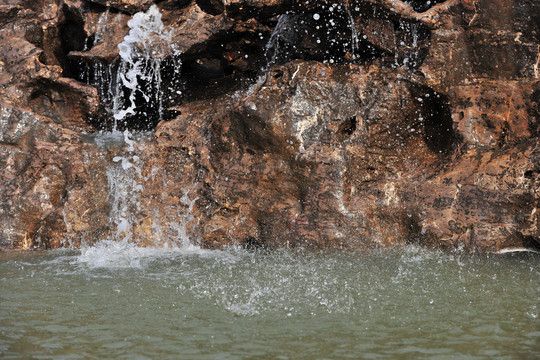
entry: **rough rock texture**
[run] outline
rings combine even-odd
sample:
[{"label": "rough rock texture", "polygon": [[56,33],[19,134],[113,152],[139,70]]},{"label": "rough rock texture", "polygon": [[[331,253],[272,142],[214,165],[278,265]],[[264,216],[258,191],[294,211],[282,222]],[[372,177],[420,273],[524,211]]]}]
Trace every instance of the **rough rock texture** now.
[{"label": "rough rock texture", "polygon": [[143,134],[96,132],[112,128],[113,102],[127,90],[115,91],[120,65],[118,45],[129,31],[128,22],[134,13],[148,10],[154,1],[41,0],[4,0],[0,2],[0,169],[0,248],[51,248],[89,244],[105,239],[132,241],[144,246],[178,245],[188,241],[212,248],[236,243],[247,247],[366,248],[414,243],[437,248],[463,248],[469,251],[489,252],[510,248],[540,249],[540,46],[540,3],[533,0],[458,0],[436,1],[362,0],[264,0],[178,0],[156,1],[175,51],[153,51],[159,62],[159,83],[143,89],[164,96],[159,104],[140,94],[136,99],[136,116],[115,125],[119,129],[145,129]]}]

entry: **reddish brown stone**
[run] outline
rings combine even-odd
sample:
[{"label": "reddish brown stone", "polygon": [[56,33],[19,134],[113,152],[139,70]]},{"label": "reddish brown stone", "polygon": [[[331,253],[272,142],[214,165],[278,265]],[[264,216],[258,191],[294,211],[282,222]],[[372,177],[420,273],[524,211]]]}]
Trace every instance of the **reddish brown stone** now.
[{"label": "reddish brown stone", "polygon": [[[427,8],[394,0],[359,0],[339,2],[341,7],[330,10],[335,1],[158,1],[166,25],[173,29],[173,42],[182,52],[182,103],[167,102],[169,116],[145,139],[139,140],[133,148],[117,144],[98,146],[91,132],[104,124],[97,88],[78,82],[85,66],[113,66],[118,57],[118,44],[127,33],[128,14],[148,9],[154,1],[69,1],[13,2],[0,6],[0,165],[0,246],[12,248],[78,246],[106,239],[125,239],[143,246],[177,245],[188,239],[209,249],[234,244],[250,247],[366,248],[416,243],[431,247],[487,252],[519,247],[540,248],[539,184],[540,160],[538,1],[446,0]],[[288,25],[299,25],[276,41],[273,51],[289,51],[274,62],[265,48],[279,14],[289,11]],[[317,13],[335,37],[314,40],[312,27]],[[170,86],[171,53],[163,52],[165,85]],[[353,25],[360,39],[353,49]]]}]

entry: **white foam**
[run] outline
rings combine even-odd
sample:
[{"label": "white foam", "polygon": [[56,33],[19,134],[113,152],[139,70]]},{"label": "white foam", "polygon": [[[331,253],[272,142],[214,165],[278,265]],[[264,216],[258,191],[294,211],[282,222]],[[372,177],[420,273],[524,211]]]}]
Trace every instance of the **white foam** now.
[{"label": "white foam", "polygon": [[540,254],[540,252],[536,250],[527,248],[504,248],[506,249],[502,249],[494,253],[497,254],[515,253],[518,252],[528,252],[533,253]]},{"label": "white foam", "polygon": [[141,247],[126,241],[118,241],[104,240],[97,243],[93,246],[83,247],[80,254],[76,258],[76,263],[83,265],[90,268],[106,268],[110,269],[129,268],[139,269],[144,267],[145,264],[150,261],[165,258],[173,258],[177,256],[190,255],[207,255],[212,252],[191,244],[187,244],[179,247],[169,247],[166,243],[161,247]]}]

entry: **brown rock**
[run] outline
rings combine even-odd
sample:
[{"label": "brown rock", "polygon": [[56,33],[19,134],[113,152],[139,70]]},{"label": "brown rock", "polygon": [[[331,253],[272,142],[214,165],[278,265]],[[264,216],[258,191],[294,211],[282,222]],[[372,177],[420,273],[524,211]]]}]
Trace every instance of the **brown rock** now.
[{"label": "brown rock", "polygon": [[[539,153],[540,115],[538,1],[435,0],[430,8],[424,2],[391,0],[317,1],[180,0],[159,2],[165,24],[173,30],[173,42],[182,52],[182,72],[176,72],[170,54],[162,51],[162,89],[168,89],[167,115],[151,135],[132,144],[127,132],[123,141],[91,133],[94,127],[103,126],[104,102],[112,83],[98,84],[99,74],[89,69],[108,69],[109,80],[114,78],[119,43],[127,33],[128,14],[148,9],[154,1],[67,1],[61,3],[14,1],[0,7],[0,163],[0,248],[79,246],[106,239],[127,240],[143,246],[179,245],[187,240],[211,248],[237,244],[248,247],[365,248],[416,243],[424,246],[486,252],[516,247],[540,248]],[[279,15],[289,11],[270,45],[266,46]],[[150,111],[143,98],[139,93],[138,107]],[[318,28],[314,14],[318,14],[324,25]],[[172,72],[182,74],[177,83]],[[135,122],[123,126],[137,128]]]},{"label": "brown rock", "polygon": [[[0,216],[0,222],[3,226],[2,245],[8,247],[28,247],[32,246],[57,247],[62,244],[61,240],[66,240],[65,235],[66,224],[59,223],[59,217],[64,211],[65,197],[74,185],[83,181],[78,174],[84,166],[82,156],[93,147],[82,144],[79,134],[59,126],[46,117],[36,115],[26,110],[3,107],[0,114],[1,135],[0,144],[1,154],[0,159],[3,170],[0,179],[2,186]],[[94,196],[85,212],[93,208],[96,196]],[[83,213],[79,213],[80,218],[84,219]],[[47,227],[50,222],[51,228]]]},{"label": "brown rock", "polygon": [[[183,53],[190,53],[199,52],[203,46],[217,34],[228,31],[232,28],[233,24],[225,15],[219,15],[215,16],[203,11],[197,4],[193,4],[181,14],[181,19],[176,20],[177,24],[172,27],[174,29],[172,42],[176,44]],[[197,29],[196,33],[193,29]]]}]

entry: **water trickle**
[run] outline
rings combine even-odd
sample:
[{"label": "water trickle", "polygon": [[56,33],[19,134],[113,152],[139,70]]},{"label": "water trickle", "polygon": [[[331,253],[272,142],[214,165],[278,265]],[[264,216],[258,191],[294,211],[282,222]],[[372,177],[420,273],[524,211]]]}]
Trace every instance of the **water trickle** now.
[{"label": "water trickle", "polygon": [[103,12],[100,16],[98,20],[96,31],[94,35],[93,47],[94,47],[99,44],[102,40],[104,34],[105,34],[107,27],[108,20],[110,12],[110,8],[108,6],[107,9],[104,13]]},{"label": "water trickle", "polygon": [[267,63],[264,72],[267,72],[269,68],[277,62],[280,51],[280,42],[282,39],[283,33],[288,30],[286,29],[290,19],[290,15],[286,14],[282,14],[279,18],[275,28],[270,37],[265,49],[265,58],[267,59]]},{"label": "water trickle", "polygon": [[419,66],[419,33],[418,24],[416,23],[412,23],[410,24],[409,25],[409,32],[412,39],[412,52],[411,56],[412,60],[412,66],[415,67]]},{"label": "water trickle", "polygon": [[396,31],[394,31],[392,32],[394,47],[394,63],[395,67],[399,67],[400,66],[399,61],[399,52],[398,41],[396,33]]},{"label": "water trickle", "polygon": [[[108,104],[112,104],[116,95],[115,90],[117,88],[116,83],[118,65],[116,61],[111,63],[103,60],[97,60],[92,62],[84,61],[80,61],[78,65],[82,70],[78,76],[78,80],[85,82],[90,85],[94,86],[98,91],[100,101],[108,111],[112,113],[112,107]],[[103,43],[103,36],[110,31],[110,24],[115,21],[121,23],[122,19],[121,14],[117,14],[115,18],[111,20],[110,7],[105,10],[98,19],[93,39],[89,37],[86,42],[83,51],[84,52],[90,51]]]},{"label": "water trickle", "polygon": [[350,30],[351,28],[351,50],[352,60],[356,59],[359,47],[359,37],[357,28],[355,22],[354,18],[349,8],[347,6],[345,7],[348,19]]}]

